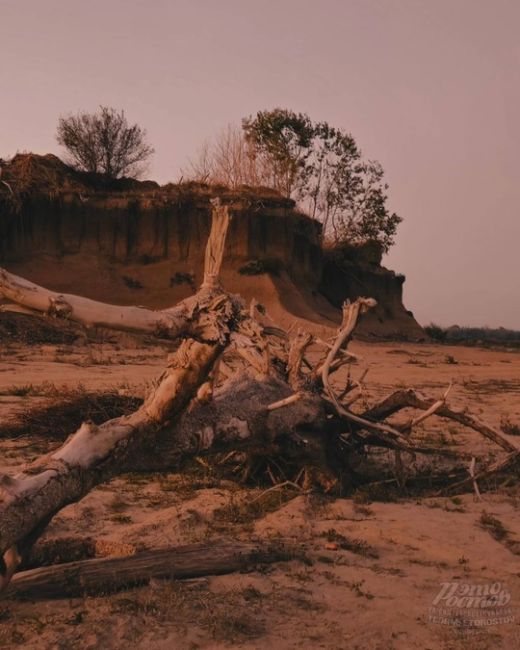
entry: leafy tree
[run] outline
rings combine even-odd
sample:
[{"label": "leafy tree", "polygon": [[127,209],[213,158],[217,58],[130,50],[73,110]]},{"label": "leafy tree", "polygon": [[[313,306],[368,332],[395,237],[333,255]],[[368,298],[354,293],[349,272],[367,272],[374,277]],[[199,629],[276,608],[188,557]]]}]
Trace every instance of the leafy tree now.
[{"label": "leafy tree", "polygon": [[68,151],[70,158],[69,162],[79,170],[101,173],[113,179],[124,175],[137,177],[143,170],[143,165],[155,151],[146,141],[146,131],[136,124],[130,125],[123,111],[119,111],[102,105],[96,113],[82,112],[59,119],[56,140]]},{"label": "leafy tree", "polygon": [[247,141],[253,145],[257,157],[268,163],[268,167],[270,171],[270,186],[287,196],[300,189],[306,178],[307,160],[311,153],[314,134],[314,127],[309,117],[305,114],[277,108],[271,111],[264,111],[258,112],[255,118],[250,117],[243,120],[242,125]]},{"label": "leafy tree", "polygon": [[278,108],[271,111],[258,112],[256,116],[243,119],[243,127],[246,140],[253,144],[256,156],[261,160],[263,169],[269,169],[268,184],[287,196],[292,196],[304,206],[312,217],[319,219],[323,224],[323,235],[330,237],[337,243],[346,241],[356,243],[376,241],[384,252],[393,244],[397,227],[402,219],[396,213],[390,213],[386,205],[388,185],[384,181],[384,171],[377,161],[364,161],[355,141],[351,135],[331,126],[325,122],[313,123],[308,115]]}]

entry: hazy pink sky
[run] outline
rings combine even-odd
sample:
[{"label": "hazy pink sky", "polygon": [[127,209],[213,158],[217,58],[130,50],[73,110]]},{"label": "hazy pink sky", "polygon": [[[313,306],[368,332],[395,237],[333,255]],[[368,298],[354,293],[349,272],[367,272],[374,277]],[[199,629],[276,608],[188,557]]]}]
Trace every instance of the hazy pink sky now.
[{"label": "hazy pink sky", "polygon": [[367,157],[380,160],[387,172],[392,208],[404,217],[396,244],[385,264],[407,276],[404,301],[422,323],[431,322],[520,327],[519,205],[520,105],[520,4],[519,0],[218,0],[0,0],[0,157],[24,150],[61,153],[53,138],[58,115],[81,109],[95,110],[100,103],[126,109],[128,118],[145,126],[156,150],[149,176],[163,182],[176,179],[203,141],[231,122],[264,108],[287,107],[350,130]]}]

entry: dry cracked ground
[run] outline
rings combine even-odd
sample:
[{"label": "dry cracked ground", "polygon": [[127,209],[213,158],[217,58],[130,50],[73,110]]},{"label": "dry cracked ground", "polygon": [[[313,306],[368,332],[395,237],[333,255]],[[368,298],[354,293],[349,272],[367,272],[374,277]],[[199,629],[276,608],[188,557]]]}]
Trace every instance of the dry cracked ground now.
[{"label": "dry cracked ground", "polygon": [[[94,597],[36,601],[0,600],[0,648],[49,649],[141,648],[154,649],[280,648],[371,649],[491,649],[520,647],[520,489],[514,475],[491,482],[480,501],[472,494],[432,496],[431,492],[388,489],[357,490],[342,499],[281,489],[265,493],[265,486],[245,488],[240,482],[218,476],[202,458],[186,473],[124,476],[99,487],[80,502],[63,510],[52,522],[45,537],[70,540],[71,547],[82,538],[94,539],[100,553],[118,555],[200,541],[221,539],[266,540],[298,549],[290,560],[266,566],[252,566],[249,572],[186,581],[153,580],[146,586]],[[160,370],[166,352],[156,345],[139,346],[130,336],[106,341],[24,345],[15,341],[3,343],[0,352],[0,422],[4,428],[35,405],[50,404],[68,391],[109,390],[116,394],[140,396]],[[495,426],[503,426],[513,437],[520,422],[520,354],[512,350],[391,343],[353,343],[352,350],[364,356],[369,365],[367,402],[405,384],[437,396],[453,381],[451,404],[468,407]],[[449,582],[483,585],[498,583],[511,594],[512,620],[465,630],[431,613],[442,583]],[[58,443],[39,437],[35,423],[16,435],[0,438],[0,469],[31,459]],[[496,451],[475,433],[465,433],[453,423],[426,421],[424,439],[462,446],[489,455]]]}]

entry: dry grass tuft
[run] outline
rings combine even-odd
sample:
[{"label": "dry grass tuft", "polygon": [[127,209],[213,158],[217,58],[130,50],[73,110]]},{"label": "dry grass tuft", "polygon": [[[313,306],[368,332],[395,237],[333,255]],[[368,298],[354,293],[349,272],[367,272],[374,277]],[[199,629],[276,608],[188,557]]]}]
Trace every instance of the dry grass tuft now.
[{"label": "dry grass tuft", "polygon": [[[63,440],[74,431],[78,429],[82,422],[89,421],[100,424],[110,419],[131,413],[139,407],[143,401],[139,398],[120,394],[116,392],[90,392],[81,387],[65,390],[56,388],[51,385],[43,392],[51,401],[47,404],[35,406],[17,414],[14,420],[0,425],[0,438],[11,438],[27,434],[53,440]],[[43,393],[32,385],[17,387],[17,392],[10,392],[21,396]]]}]

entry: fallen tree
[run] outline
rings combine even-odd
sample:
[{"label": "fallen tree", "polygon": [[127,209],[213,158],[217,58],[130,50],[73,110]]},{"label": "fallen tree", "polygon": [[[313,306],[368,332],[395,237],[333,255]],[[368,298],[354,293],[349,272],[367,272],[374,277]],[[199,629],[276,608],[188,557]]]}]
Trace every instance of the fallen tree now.
[{"label": "fallen tree", "polygon": [[[351,452],[373,445],[393,450],[397,478],[404,481],[402,453],[457,456],[461,462],[470,461],[468,481],[476,487],[478,477],[501,468],[515,461],[520,451],[506,436],[467,413],[453,410],[446,405],[449,389],[438,399],[428,399],[412,391],[398,391],[369,409],[355,410],[366,372],[354,380],[350,377],[339,391],[333,380],[337,370],[360,360],[347,349],[360,317],[375,305],[375,301],[365,297],[344,305],[342,324],[333,342],[322,341],[303,331],[291,336],[274,325],[255,301],[249,306],[220,287],[219,276],[232,206],[214,202],[211,232],[207,243],[204,280],[197,294],[169,309],[157,311],[136,307],[117,307],[70,295],[57,294],[0,269],[0,296],[23,308],[80,323],[155,334],[158,338],[178,339],[180,343],[142,405],[130,414],[111,419],[97,426],[87,421],[57,449],[10,475],[0,476],[0,590],[5,589],[21,561],[58,511],[87,494],[93,487],[121,473],[135,470],[171,468],[188,456],[211,451],[247,450],[261,456],[274,446],[290,448],[301,469],[288,482],[305,489],[314,485],[327,492],[341,487]],[[418,444],[412,435],[417,425],[433,415],[450,419],[477,431],[502,448],[508,455],[475,474],[475,460],[461,452]],[[414,409],[414,416],[397,426],[387,420],[401,409]],[[306,355],[310,344],[320,345],[325,352],[319,363],[311,363]]]}]

